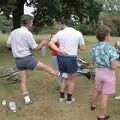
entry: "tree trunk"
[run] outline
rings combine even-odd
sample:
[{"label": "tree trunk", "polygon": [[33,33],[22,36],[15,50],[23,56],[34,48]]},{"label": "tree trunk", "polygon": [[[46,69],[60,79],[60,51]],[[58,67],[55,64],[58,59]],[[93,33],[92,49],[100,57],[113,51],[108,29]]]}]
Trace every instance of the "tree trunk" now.
[{"label": "tree trunk", "polygon": [[19,28],[20,26],[20,19],[21,17],[24,13],[24,5],[26,1],[27,0],[17,0],[17,4],[16,2],[17,6],[16,9],[12,12],[13,18],[13,29]]}]

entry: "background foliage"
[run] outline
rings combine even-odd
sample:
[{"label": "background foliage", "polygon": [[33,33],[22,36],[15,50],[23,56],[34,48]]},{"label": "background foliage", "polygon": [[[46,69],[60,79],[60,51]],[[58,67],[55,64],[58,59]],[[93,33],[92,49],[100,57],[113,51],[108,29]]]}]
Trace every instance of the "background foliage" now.
[{"label": "background foliage", "polygon": [[[53,25],[55,21],[59,23],[64,19],[68,18],[72,18],[74,21],[77,29],[82,31],[85,34],[94,34],[95,29],[99,24],[103,24],[103,23],[111,27],[113,32],[112,31],[113,35],[120,35],[120,29],[119,31],[120,25],[119,21],[120,11],[120,0],[112,0],[114,1],[108,0],[0,0],[0,10],[2,15],[6,16],[7,19],[2,19],[6,21],[7,24],[8,20],[10,20],[11,22],[10,15],[12,16],[12,21],[13,29],[20,27],[20,19],[24,12],[24,4],[30,6],[32,5],[35,9],[34,13],[33,13],[35,18],[34,21],[34,27],[33,31],[36,33],[37,33],[44,28],[44,29],[48,28],[45,26],[53,26]],[[9,30],[8,28],[8,30],[6,29],[8,32]],[[4,26],[4,25],[5,24],[1,25]]]}]

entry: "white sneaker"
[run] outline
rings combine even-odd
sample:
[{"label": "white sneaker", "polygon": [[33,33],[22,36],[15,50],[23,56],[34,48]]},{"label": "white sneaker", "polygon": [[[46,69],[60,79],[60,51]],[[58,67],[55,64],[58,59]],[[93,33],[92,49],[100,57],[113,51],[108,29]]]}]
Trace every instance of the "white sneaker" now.
[{"label": "white sneaker", "polygon": [[70,104],[76,101],[75,98],[71,98],[73,99],[70,101],[66,100],[66,104]]},{"label": "white sneaker", "polygon": [[64,102],[66,99],[67,98],[59,98],[59,102]]},{"label": "white sneaker", "polygon": [[31,104],[32,102],[29,96],[27,95],[28,96],[24,96],[24,100],[25,104]]},{"label": "white sneaker", "polygon": [[114,99],[116,100],[120,100],[120,96],[115,96]]}]

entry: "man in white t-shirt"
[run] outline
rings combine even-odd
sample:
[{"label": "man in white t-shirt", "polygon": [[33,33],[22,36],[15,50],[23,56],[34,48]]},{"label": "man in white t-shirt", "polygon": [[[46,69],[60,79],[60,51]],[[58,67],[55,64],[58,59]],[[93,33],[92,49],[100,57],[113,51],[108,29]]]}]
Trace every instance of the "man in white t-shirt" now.
[{"label": "man in white t-shirt", "polygon": [[7,46],[12,48],[12,53],[15,60],[16,65],[19,70],[20,82],[21,80],[20,86],[22,93],[24,96],[25,104],[27,104],[31,103],[30,97],[29,97],[27,88],[26,84],[27,78],[27,70],[31,70],[35,69],[39,70],[43,70],[52,74],[56,76],[58,76],[59,73],[53,69],[49,66],[41,62],[36,60],[32,55],[32,50],[38,50],[42,47],[41,44],[37,44],[33,37],[31,32],[28,30],[31,26],[32,28],[33,21],[33,17],[29,15],[24,15],[21,20],[22,25],[23,26],[19,28],[12,31],[9,36],[7,43]]},{"label": "man in white t-shirt", "polygon": [[[58,62],[60,73],[62,73],[63,77],[67,78],[69,80],[62,80],[60,86],[60,101],[64,101],[66,99],[65,96],[65,91],[67,86],[67,98],[66,103],[70,103],[74,101],[73,100],[72,95],[74,90],[75,84],[75,79],[74,81],[76,70],[77,72],[77,55],[78,47],[79,45],[82,50],[84,47],[84,41],[82,33],[74,29],[74,26],[73,21],[68,19],[64,21],[65,27],[64,29],[56,33],[52,39],[51,40],[49,44],[49,46],[58,52],[59,54],[57,58],[58,60]],[[59,49],[55,44],[57,41],[59,44]],[[66,76],[67,74],[68,76],[68,77]]]}]

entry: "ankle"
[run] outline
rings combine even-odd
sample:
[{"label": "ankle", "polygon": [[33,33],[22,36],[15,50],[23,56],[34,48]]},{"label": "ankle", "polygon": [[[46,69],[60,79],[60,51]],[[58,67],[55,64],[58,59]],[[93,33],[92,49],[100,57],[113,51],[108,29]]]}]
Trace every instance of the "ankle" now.
[{"label": "ankle", "polygon": [[90,110],[95,110],[96,109],[96,105],[95,104],[91,104],[90,108],[92,109]]},{"label": "ankle", "polygon": [[109,120],[111,118],[110,115],[105,115],[107,116],[100,116],[96,119],[99,120]]},{"label": "ankle", "polygon": [[67,96],[67,101],[71,101],[72,99],[72,94],[68,93]]},{"label": "ankle", "polygon": [[29,95],[28,91],[23,91],[25,92],[22,92],[23,97],[24,96],[28,96]]},{"label": "ankle", "polygon": [[60,92],[60,98],[65,98],[65,93],[64,92]]}]

